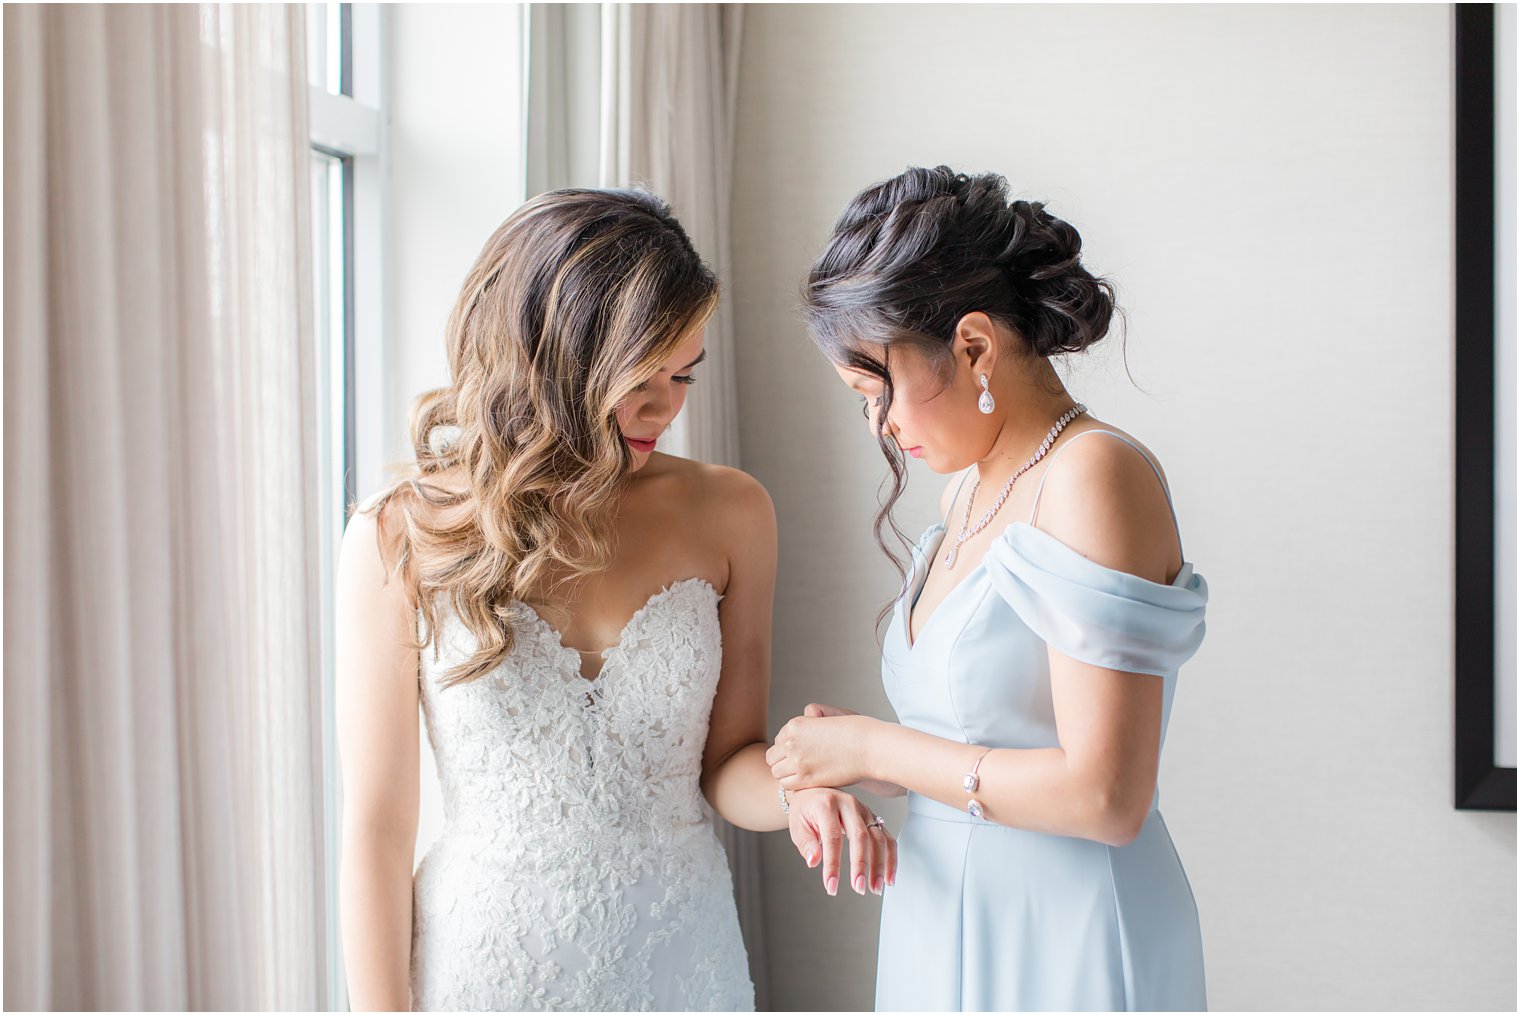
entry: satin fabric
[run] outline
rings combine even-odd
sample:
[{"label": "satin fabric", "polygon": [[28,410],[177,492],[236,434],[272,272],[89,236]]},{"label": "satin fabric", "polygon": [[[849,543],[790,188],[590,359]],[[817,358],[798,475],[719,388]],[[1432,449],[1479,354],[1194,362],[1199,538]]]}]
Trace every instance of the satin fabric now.
[{"label": "satin fabric", "polygon": [[[1199,1010],[1205,1007],[1203,955],[1196,902],[1161,814],[1158,795],[1138,837],[1125,847],[1004,827],[910,792],[908,819],[900,834],[898,881],[885,892],[879,952],[876,1003],[878,1010]],[[902,723],[936,736],[989,747],[1041,748],[1059,745],[1051,700],[1048,646],[1082,662],[1159,677],[1164,681],[1163,745],[1179,669],[1203,640],[1208,583],[1186,562],[1172,584],[1164,585],[1100,566],[1031,524],[1014,522],[926,621],[916,643],[908,644],[907,615],[947,531],[942,523],[929,528],[913,552],[913,567],[886,638],[883,663],[885,689]]]}]

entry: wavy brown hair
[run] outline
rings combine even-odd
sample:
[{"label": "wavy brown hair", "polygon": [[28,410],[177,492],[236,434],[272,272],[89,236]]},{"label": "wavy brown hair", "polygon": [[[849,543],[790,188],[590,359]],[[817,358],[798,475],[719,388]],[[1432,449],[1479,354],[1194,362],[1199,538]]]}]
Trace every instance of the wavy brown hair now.
[{"label": "wavy brown hair", "polygon": [[719,285],[664,201],[645,192],[618,190],[563,190],[540,195],[519,208],[489,238],[464,283],[445,330],[452,384],[418,397],[410,424],[415,460],[404,465],[404,475],[364,509],[378,513],[382,554],[421,617],[417,649],[436,648],[439,617],[450,610],[475,637],[474,654],[444,676],[448,685],[474,680],[499,666],[515,645],[513,604],[549,605],[555,592],[609,566],[615,554],[610,522],[633,460],[616,420],[618,404],[648,379],[715,309]]}]

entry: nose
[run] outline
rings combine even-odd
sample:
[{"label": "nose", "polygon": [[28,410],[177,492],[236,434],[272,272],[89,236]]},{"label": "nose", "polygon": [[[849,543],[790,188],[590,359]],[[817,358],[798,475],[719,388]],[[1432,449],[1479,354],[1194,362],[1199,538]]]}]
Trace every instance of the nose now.
[{"label": "nose", "polygon": [[641,420],[656,422],[668,422],[671,414],[672,400],[670,389],[670,383],[663,378],[657,377],[650,384],[644,395],[638,415]]}]

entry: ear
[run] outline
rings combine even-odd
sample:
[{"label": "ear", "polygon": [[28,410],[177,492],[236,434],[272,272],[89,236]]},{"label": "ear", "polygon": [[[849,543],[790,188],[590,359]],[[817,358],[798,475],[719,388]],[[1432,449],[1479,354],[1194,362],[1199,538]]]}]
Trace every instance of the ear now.
[{"label": "ear", "polygon": [[952,352],[958,365],[966,367],[971,373],[973,380],[978,380],[981,374],[991,375],[995,369],[999,349],[997,329],[986,313],[975,311],[963,316],[957,324],[952,345]]}]

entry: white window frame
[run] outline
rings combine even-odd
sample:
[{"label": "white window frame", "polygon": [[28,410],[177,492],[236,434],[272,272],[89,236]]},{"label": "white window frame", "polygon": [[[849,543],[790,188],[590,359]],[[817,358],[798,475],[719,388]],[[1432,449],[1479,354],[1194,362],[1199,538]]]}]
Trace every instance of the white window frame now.
[{"label": "white window frame", "polygon": [[[362,501],[373,493],[381,477],[385,435],[389,432],[385,396],[389,389],[389,338],[384,310],[386,260],[388,167],[386,130],[388,46],[387,21],[380,4],[344,4],[349,21],[348,54],[349,94],[334,94],[323,86],[309,85],[311,147],[343,161],[347,232],[342,248],[347,268],[344,289],[333,297],[345,299],[345,433],[346,454],[345,501]],[[345,1011],[349,1008],[342,955],[338,897],[338,867],[341,838],[341,786],[336,745],[333,671],[335,618],[332,604],[339,534],[323,524],[322,555],[324,669],[322,690],[325,869],[327,928],[327,1010]]]},{"label": "white window frame", "polygon": [[386,368],[389,338],[383,313],[388,179],[385,68],[388,64],[386,21],[380,4],[352,4],[353,95],[335,95],[312,85],[310,113],[312,146],[350,161],[353,180],[351,226],[353,359],[351,376],[356,497],[362,501],[378,485],[381,473],[385,427]]}]

